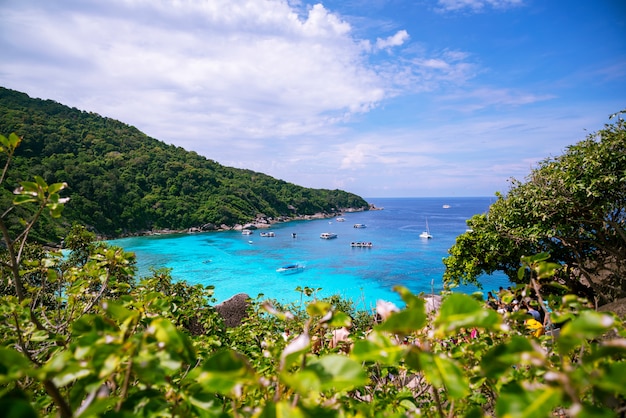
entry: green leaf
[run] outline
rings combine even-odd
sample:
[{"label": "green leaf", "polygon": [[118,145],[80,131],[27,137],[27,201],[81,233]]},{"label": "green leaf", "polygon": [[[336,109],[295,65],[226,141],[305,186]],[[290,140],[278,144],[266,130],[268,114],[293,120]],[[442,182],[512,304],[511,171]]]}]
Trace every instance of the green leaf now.
[{"label": "green leaf", "polygon": [[130,319],[136,318],[140,315],[138,311],[129,309],[125,307],[117,301],[106,301],[103,305],[106,313],[114,320],[119,323],[123,323]]},{"label": "green leaf", "polygon": [[194,369],[189,374],[187,378],[190,382],[196,382],[202,386],[205,391],[212,392],[216,392],[225,395],[233,395],[236,387],[240,385],[252,385],[256,383],[256,374],[248,362],[245,356],[231,350],[222,350],[207,359],[201,366]]},{"label": "green leaf", "polygon": [[578,317],[563,326],[557,341],[561,350],[566,353],[584,342],[584,341],[596,338],[608,331],[614,324],[614,318],[609,315],[588,310],[582,311]]},{"label": "green leaf", "polygon": [[393,365],[400,361],[403,356],[406,349],[404,346],[395,344],[391,339],[390,336],[375,330],[368,335],[367,339],[360,339],[356,341],[351,352],[351,357],[362,362],[378,362],[382,364]]},{"label": "green leaf", "polygon": [[0,152],[6,152],[8,147],[8,140],[4,135],[0,134]]},{"label": "green leaf", "polygon": [[322,301],[317,301],[309,303],[306,307],[306,310],[309,315],[313,317],[322,317],[328,313],[332,307],[330,303]]},{"label": "green leaf", "polygon": [[484,356],[481,361],[481,370],[486,377],[497,379],[504,373],[513,371],[513,366],[522,363],[522,356],[530,354],[532,356],[542,355],[541,353],[537,353],[529,339],[521,336],[512,336],[508,342],[496,346],[489,350]]},{"label": "green leaf", "polygon": [[12,132],[9,136],[8,141],[6,144],[9,148],[14,149],[18,147],[22,140],[17,134],[13,133]]},{"label": "green leaf", "polygon": [[309,414],[305,414],[300,408],[296,406],[292,406],[290,402],[284,400],[277,402],[267,402],[261,412],[258,416],[258,418],[304,418],[310,416]]},{"label": "green leaf", "polygon": [[546,252],[541,252],[543,253],[539,253],[529,256],[522,256],[521,259],[522,264],[525,264],[529,266],[535,263],[536,263],[548,260],[550,258],[550,254]]},{"label": "green leaf", "polygon": [[52,356],[38,371],[40,372],[39,377],[42,379],[54,378],[58,376],[62,379],[65,374],[69,372],[70,374],[78,370],[74,367],[75,363],[71,353],[68,351],[57,351]]},{"label": "green leaf", "polygon": [[465,328],[474,327],[495,330],[499,329],[501,324],[501,316],[491,309],[486,309],[483,304],[477,301],[468,295],[460,294],[451,294],[444,299],[438,315],[435,321],[435,325],[438,326],[437,332],[441,335],[446,335],[461,328]]},{"label": "green leaf", "polygon": [[114,374],[114,373],[122,362],[123,360],[117,352],[115,352],[107,356],[102,364],[102,368],[100,370],[98,378],[104,378],[110,375]]},{"label": "green leaf", "polygon": [[364,385],[368,382],[367,374],[360,363],[345,356],[334,354],[322,356],[319,360],[309,363],[304,370],[313,372],[319,378],[320,384],[320,389],[323,391],[328,390],[341,391]]},{"label": "green leaf", "polygon": [[157,318],[152,321],[148,329],[152,330],[157,340],[164,344],[164,349],[171,353],[175,353],[179,355],[181,359],[189,364],[193,364],[195,361],[195,351],[186,334],[183,333],[176,328],[169,320],[162,318]]},{"label": "green leaf", "polygon": [[415,295],[411,292],[406,287],[402,286],[393,286],[393,290],[399,294],[405,303],[407,308],[415,308],[420,309],[424,306],[425,302],[421,297]]},{"label": "green leaf", "polygon": [[16,206],[17,205],[28,203],[37,202],[38,200],[37,198],[32,196],[33,195],[25,194],[18,194],[20,195],[14,197],[13,202]]},{"label": "green leaf", "polygon": [[423,372],[427,380],[434,386],[440,388],[445,388],[451,398],[460,399],[469,394],[469,384],[461,369],[453,360],[442,354],[436,354],[414,350],[411,350],[411,355],[407,355],[407,364],[416,370]]},{"label": "green leaf", "polygon": [[332,317],[328,323],[329,326],[334,327],[348,327],[352,326],[352,321],[351,317],[347,314],[343,312],[339,311],[334,311]]},{"label": "green leaf", "polygon": [[31,369],[31,365],[27,358],[20,353],[12,349],[0,347],[0,384],[5,384],[14,380],[20,379],[29,373]]},{"label": "green leaf", "polygon": [[384,322],[376,327],[378,330],[398,334],[406,335],[421,329],[426,323],[427,316],[425,310],[423,300],[422,303],[414,307],[408,307],[399,312],[392,313],[388,319]]},{"label": "green leaf", "polygon": [[38,415],[31,404],[28,400],[24,394],[24,398],[18,398],[14,397],[4,396],[0,399],[0,411],[2,411],[2,416],[5,418],[38,418]]},{"label": "green leaf", "polygon": [[517,381],[504,386],[496,403],[496,416],[516,418],[543,418],[551,416],[552,410],[561,404],[561,399],[562,391],[558,388],[550,387],[542,385],[533,389],[529,388],[523,388]]},{"label": "green leaf", "polygon": [[620,394],[626,397],[626,362],[623,361],[619,362],[606,364],[602,369],[602,372],[595,382],[599,387],[613,394]]},{"label": "green leaf", "polygon": [[85,409],[79,414],[74,417],[79,418],[83,417],[88,418],[103,416],[105,416],[105,412],[112,410],[119,400],[118,398],[114,397],[96,397],[89,407]]},{"label": "green leaf", "polygon": [[61,190],[65,189],[67,187],[67,183],[63,182],[61,183],[55,183],[48,186],[48,191],[50,195],[57,193]]},{"label": "green leaf", "polygon": [[47,190],[48,186],[44,179],[41,176],[35,175],[34,178],[37,184],[41,190]]},{"label": "green leaf", "polygon": [[300,394],[305,395],[315,392],[320,392],[322,387],[321,379],[319,377],[313,370],[300,370],[291,374],[284,370],[280,374],[281,381],[287,386]]},{"label": "green leaf", "polygon": [[534,269],[538,279],[549,279],[554,277],[556,273],[562,266],[558,263],[554,263],[542,262],[537,265]]},{"label": "green leaf", "polygon": [[57,387],[64,387],[78,380],[88,376],[92,374],[90,370],[82,367],[75,363],[71,363],[60,373],[59,373],[54,377],[53,381]]}]

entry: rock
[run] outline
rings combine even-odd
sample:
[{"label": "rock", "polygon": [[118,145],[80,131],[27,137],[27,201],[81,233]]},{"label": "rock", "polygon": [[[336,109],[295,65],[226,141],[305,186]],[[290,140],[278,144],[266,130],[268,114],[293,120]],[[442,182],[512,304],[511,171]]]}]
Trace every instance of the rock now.
[{"label": "rock", "polygon": [[240,325],[242,320],[247,317],[247,310],[249,306],[249,301],[250,297],[244,293],[240,293],[215,306],[215,309],[223,319],[226,327],[232,328]]}]

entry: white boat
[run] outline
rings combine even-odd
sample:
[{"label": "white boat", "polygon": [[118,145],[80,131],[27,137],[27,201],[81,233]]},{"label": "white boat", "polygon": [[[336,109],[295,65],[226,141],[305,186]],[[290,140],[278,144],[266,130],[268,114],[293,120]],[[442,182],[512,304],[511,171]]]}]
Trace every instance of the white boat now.
[{"label": "white boat", "polygon": [[356,225],[355,223],[353,227],[356,228],[366,228],[366,225],[364,224],[357,223]]},{"label": "white boat", "polygon": [[325,232],[320,235],[320,238],[325,239],[332,239],[337,238],[337,234],[333,233],[331,233]]},{"label": "white boat", "polygon": [[300,264],[289,264],[291,265],[286,265],[277,269],[276,272],[280,273],[281,274],[292,274],[301,272],[304,270],[304,266]]},{"label": "white boat", "polygon": [[337,220],[335,221],[340,222],[345,222],[345,218],[341,217],[339,217],[335,219]]},{"label": "white boat", "polygon": [[351,242],[351,247],[362,248],[372,248],[373,246],[372,242]]},{"label": "white boat", "polygon": [[434,237],[430,234],[427,218],[426,221],[426,231],[423,231],[419,236],[421,237],[419,238],[430,239]]},{"label": "white boat", "polygon": [[251,230],[247,229],[243,229],[242,231],[242,235],[251,235],[254,233]]},{"label": "white boat", "polygon": [[447,204],[444,204],[443,207],[445,209],[449,209],[451,206]]},{"label": "white boat", "polygon": [[275,233],[271,231],[269,232],[261,232],[260,235],[262,237],[275,237]]}]

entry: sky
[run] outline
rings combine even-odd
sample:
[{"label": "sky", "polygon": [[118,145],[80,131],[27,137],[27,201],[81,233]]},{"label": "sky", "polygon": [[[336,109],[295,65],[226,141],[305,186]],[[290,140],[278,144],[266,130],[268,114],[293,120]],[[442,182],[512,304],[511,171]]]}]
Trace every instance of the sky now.
[{"label": "sky", "polygon": [[606,126],[611,115],[626,108],[626,3],[622,0],[357,0],[19,0],[0,0],[0,86],[122,121],[159,140],[199,154],[227,166],[249,169],[306,187],[347,190],[363,197],[491,196],[509,190],[511,177],[522,181],[541,160],[563,154],[567,148]]}]

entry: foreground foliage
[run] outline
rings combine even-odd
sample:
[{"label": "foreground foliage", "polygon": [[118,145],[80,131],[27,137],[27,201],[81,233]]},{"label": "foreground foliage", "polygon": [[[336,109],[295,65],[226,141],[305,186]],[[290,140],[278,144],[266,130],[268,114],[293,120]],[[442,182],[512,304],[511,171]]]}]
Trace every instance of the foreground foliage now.
[{"label": "foreground foliage", "polygon": [[507,196],[498,195],[498,200],[491,205],[487,214],[476,215],[468,221],[469,231],[458,237],[454,246],[449,250],[450,256],[444,260],[446,267],[444,278],[449,284],[470,283],[478,284],[478,278],[482,273],[505,272],[513,282],[528,283],[528,276],[517,277],[520,256],[544,252],[550,253],[553,260],[565,266],[555,278],[555,285],[564,285],[568,289],[601,305],[626,296],[626,192],[626,124],[621,113],[614,115],[615,122],[577,144],[569,147],[563,155],[542,161],[531,173],[524,183],[513,180]]},{"label": "foreground foliage", "polygon": [[[314,292],[306,292],[307,304],[284,306],[254,299],[247,319],[237,328],[227,329],[211,306],[212,288],[173,283],[167,270],[155,270],[150,277],[135,280],[134,257],[118,248],[92,244],[90,234],[76,225],[67,240],[73,252],[68,256],[41,249],[27,250],[29,233],[43,212],[58,217],[66,201],[61,195],[66,184],[48,184],[40,177],[16,189],[14,205],[27,205],[34,209],[18,235],[12,235],[1,216],[0,225],[5,245],[2,255],[3,290],[0,301],[0,408],[6,416],[32,417],[41,416],[82,417],[172,416],[307,417],[483,416],[542,417],[555,413],[578,417],[617,416],[626,412],[626,334],[621,319],[589,309],[588,301],[572,295],[549,300],[552,322],[563,324],[560,334],[535,338],[527,334],[522,316],[500,315],[469,295],[447,294],[437,314],[427,314],[424,300],[402,288],[397,289],[406,305],[401,309],[382,302],[369,322],[352,310],[350,303],[336,299],[314,300]],[[518,276],[528,276],[530,284],[515,290],[521,296],[533,293],[543,305],[542,286],[561,267],[543,254],[522,258]],[[0,150],[11,156],[20,139],[13,134],[8,138],[0,136]]]}]

